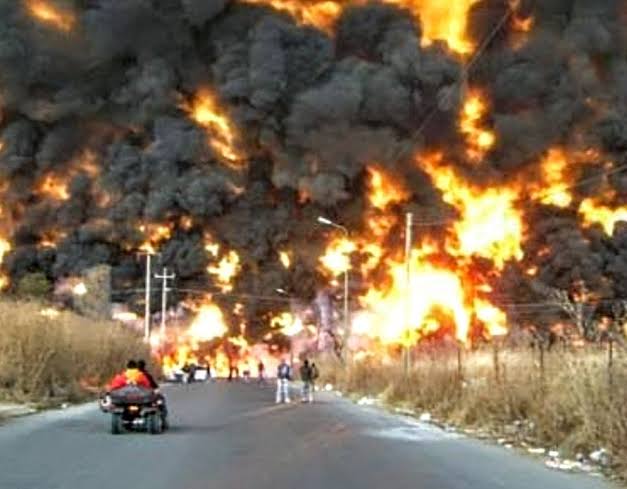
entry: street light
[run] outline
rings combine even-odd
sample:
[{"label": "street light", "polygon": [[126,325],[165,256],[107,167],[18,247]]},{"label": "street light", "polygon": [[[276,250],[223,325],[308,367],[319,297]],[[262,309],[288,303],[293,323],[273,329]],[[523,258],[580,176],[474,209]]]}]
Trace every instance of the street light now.
[{"label": "street light", "polygon": [[[349,314],[349,265],[347,264],[344,274],[344,318],[345,342],[344,348],[345,360],[348,356],[348,341],[351,335],[350,319]],[[345,226],[338,224],[327,218],[320,216],[317,219],[318,223],[336,228],[342,231],[348,239],[349,236],[349,231]]]},{"label": "street light", "polygon": [[281,288],[276,288],[275,290],[278,294],[283,295],[288,295],[287,291],[285,289]]}]

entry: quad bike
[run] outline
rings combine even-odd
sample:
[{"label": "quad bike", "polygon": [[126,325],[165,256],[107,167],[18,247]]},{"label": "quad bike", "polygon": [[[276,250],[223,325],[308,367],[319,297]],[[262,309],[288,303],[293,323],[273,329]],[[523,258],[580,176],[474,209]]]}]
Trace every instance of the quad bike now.
[{"label": "quad bike", "polygon": [[111,414],[111,434],[119,434],[125,431],[143,430],[153,434],[160,434],[169,427],[164,408],[164,398],[151,389],[130,385],[110,392],[101,397],[99,404],[102,411]]}]

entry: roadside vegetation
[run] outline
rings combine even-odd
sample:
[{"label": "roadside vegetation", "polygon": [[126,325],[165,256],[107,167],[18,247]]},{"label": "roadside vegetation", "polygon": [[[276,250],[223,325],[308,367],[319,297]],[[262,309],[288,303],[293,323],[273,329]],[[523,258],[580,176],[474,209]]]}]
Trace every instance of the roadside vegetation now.
[{"label": "roadside vegetation", "polygon": [[602,447],[609,452],[612,466],[623,478],[627,476],[627,359],[623,351],[615,352],[610,362],[607,351],[600,347],[583,348],[540,353],[536,350],[483,350],[458,354],[456,350],[425,349],[415,353],[411,370],[406,374],[400,361],[381,361],[381,354],[354,360],[348,369],[332,358],[321,359],[323,381],[352,396],[374,396],[383,404],[420,415],[428,412],[436,421],[483,432],[515,446],[530,447],[544,447],[548,450],[556,450],[573,459],[579,454],[586,456]]},{"label": "roadside vegetation", "polygon": [[0,401],[27,402],[46,405],[80,401],[93,396],[111,377],[114,373],[122,368],[128,359],[142,357],[149,360],[149,350],[138,335],[115,322],[94,320],[69,312],[58,312],[39,302],[26,302],[6,300],[0,302]]}]

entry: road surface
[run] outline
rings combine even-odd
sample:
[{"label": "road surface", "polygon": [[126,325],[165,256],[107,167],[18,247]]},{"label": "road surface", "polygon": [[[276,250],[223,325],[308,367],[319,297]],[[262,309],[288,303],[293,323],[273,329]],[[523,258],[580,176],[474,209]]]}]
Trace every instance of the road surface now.
[{"label": "road surface", "polygon": [[94,406],[83,406],[14,420],[0,427],[0,489],[109,489],[119,487],[141,489],[467,489],[606,489],[611,486],[598,478],[571,475],[547,470],[541,463],[491,445],[445,433],[433,427],[366,407],[357,406],[328,393],[315,405],[274,405],[272,388],[262,389],[255,385],[220,383],[171,386],[166,390],[170,400],[173,429],[162,435],[135,433],[114,436],[108,433],[109,419]]}]

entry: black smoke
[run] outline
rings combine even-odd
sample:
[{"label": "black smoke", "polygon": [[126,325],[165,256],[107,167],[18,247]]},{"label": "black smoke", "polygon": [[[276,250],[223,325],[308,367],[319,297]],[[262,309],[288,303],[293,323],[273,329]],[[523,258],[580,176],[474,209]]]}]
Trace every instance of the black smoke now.
[{"label": "black smoke", "polygon": [[[481,87],[491,101],[490,121],[499,141],[473,176],[477,183],[507,181],[535,166],[550,147],[593,147],[617,165],[627,163],[627,10],[620,0],[560,0],[523,2],[518,15],[534,17],[534,28],[521,46],[513,48],[516,34],[510,21],[493,37],[471,72],[465,73],[463,60],[440,42],[422,47],[422,28],[414,12],[377,3],[345,8],[332,34],[299,24],[273,8],[216,0],[49,0],[50,4],[75,13],[74,31],[65,33],[30,17],[22,0],[0,3],[0,174],[3,185],[2,214],[14,248],[3,264],[14,282],[28,272],[43,271],[51,280],[76,274],[104,262],[112,265],[115,291],[142,287],[143,268],[135,253],[145,238],[138,226],[169,223],[172,237],[161,244],[160,263],[175,271],[180,288],[213,290],[218,284],[205,271],[212,258],[204,250],[206,236],[241,254],[242,267],[234,292],[270,296],[278,286],[311,300],[326,281],[316,272],[327,232],[315,226],[315,218],[323,212],[359,231],[366,206],[365,166],[375,163],[401,178],[412,195],[406,208],[442,209],[441,197],[414,162],[415,152],[438,149],[461,169],[469,167],[457,125],[458,110],[467,86]],[[574,212],[529,205],[525,261],[538,261],[539,279],[553,287],[566,288],[581,279],[605,297],[627,297],[627,241],[623,225],[608,237],[601,228],[583,229]],[[199,90],[209,88],[215,92],[237,127],[247,157],[243,171],[227,167],[209,144],[206,130],[191,120],[186,108]],[[506,0],[480,0],[469,13],[469,37],[479,44],[487,38],[509,8]],[[575,188],[578,199],[610,190],[616,205],[627,202],[627,175],[617,172],[611,178]],[[498,285],[502,295],[516,302],[524,268],[513,263]],[[59,201],[37,190],[49,173],[68,181],[69,200]],[[278,262],[278,251],[286,248],[294,252],[294,267],[286,271]],[[57,247],[41,247],[42,239],[54,234]],[[538,260],[532,258],[544,246],[551,251]]]}]

